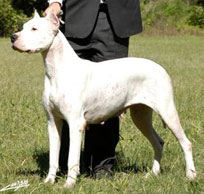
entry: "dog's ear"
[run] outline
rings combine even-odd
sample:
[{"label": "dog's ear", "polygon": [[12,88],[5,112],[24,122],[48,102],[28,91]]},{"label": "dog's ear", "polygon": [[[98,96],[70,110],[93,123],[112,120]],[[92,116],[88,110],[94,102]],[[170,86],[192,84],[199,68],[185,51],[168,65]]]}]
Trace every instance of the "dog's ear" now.
[{"label": "dog's ear", "polygon": [[36,9],[35,8],[34,14],[34,18],[40,18],[40,15],[38,13]]},{"label": "dog's ear", "polygon": [[53,11],[52,11],[45,17],[49,20],[50,20],[55,29],[58,30],[60,25],[60,23],[58,17],[55,15]]}]

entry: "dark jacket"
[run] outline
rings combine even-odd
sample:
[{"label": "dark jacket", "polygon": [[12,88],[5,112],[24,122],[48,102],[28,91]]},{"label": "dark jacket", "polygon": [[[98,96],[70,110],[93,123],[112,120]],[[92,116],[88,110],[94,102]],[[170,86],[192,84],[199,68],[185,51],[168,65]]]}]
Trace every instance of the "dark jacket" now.
[{"label": "dark jacket", "polygon": [[[64,31],[66,37],[79,38],[85,38],[89,36],[94,27],[97,17],[99,9],[100,0],[66,0],[63,6],[65,14],[65,19],[64,17],[65,22]],[[139,0],[107,0],[107,4],[108,10],[109,15],[112,26],[115,33],[118,37],[125,38],[138,33],[142,31],[141,13],[140,10]]]}]

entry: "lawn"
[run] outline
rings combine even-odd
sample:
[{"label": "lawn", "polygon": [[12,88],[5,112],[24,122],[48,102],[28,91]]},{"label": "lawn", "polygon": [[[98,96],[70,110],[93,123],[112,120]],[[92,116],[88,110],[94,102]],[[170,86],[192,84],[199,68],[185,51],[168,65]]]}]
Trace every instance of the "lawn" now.
[{"label": "lawn", "polygon": [[[154,113],[154,126],[165,142],[163,156],[161,163],[162,173],[157,177],[152,176],[146,179],[145,175],[151,168],[152,163],[153,151],[150,145],[137,129],[133,125],[127,112],[126,117],[121,119],[121,139],[117,147],[117,163],[114,177],[110,180],[105,179],[97,180],[86,178],[84,174],[80,175],[77,185],[68,191],[61,188],[66,178],[67,177],[58,177],[57,183],[53,185],[42,183],[45,177],[48,169],[48,139],[46,125],[46,119],[42,104],[43,79],[44,75],[43,62],[40,54],[29,55],[16,52],[10,48],[10,43],[8,39],[0,39],[0,189],[8,185],[18,181],[27,180],[30,185],[26,188],[21,188],[14,193],[54,194],[55,193],[94,194],[124,193],[130,194],[134,193],[143,194],[173,194],[190,193],[197,194],[204,193],[204,85],[204,38],[201,36],[144,36],[139,35],[132,38],[130,44],[130,56],[142,57],[151,59],[162,65],[169,73],[173,81],[176,105],[179,113],[182,125],[188,137],[193,144],[193,153],[198,176],[196,180],[192,181],[187,180],[185,176],[185,164],[183,154],[178,143],[172,134],[168,129],[164,129],[160,118]],[[13,190],[5,192],[6,193],[13,193]]]}]

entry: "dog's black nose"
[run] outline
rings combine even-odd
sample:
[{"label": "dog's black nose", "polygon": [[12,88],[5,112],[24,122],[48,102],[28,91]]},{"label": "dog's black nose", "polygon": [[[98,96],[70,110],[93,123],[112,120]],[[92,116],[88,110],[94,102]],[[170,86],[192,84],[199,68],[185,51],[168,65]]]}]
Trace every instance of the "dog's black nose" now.
[{"label": "dog's black nose", "polygon": [[11,37],[11,42],[13,43],[17,40],[18,36],[17,34],[15,34],[11,35],[10,39]]}]

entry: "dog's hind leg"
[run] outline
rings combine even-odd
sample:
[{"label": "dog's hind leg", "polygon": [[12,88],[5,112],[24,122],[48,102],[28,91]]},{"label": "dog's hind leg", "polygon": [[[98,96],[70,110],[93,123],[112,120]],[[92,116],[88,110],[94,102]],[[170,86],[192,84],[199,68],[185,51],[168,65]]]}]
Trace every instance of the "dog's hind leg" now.
[{"label": "dog's hind leg", "polygon": [[62,124],[62,120],[53,116],[49,116],[48,119],[48,125],[49,143],[50,148],[49,157],[49,171],[47,177],[44,182],[47,183],[47,182],[54,183],[55,181],[56,173],[58,169],[59,157],[60,144],[61,134]]},{"label": "dog's hind leg", "polygon": [[163,120],[167,125],[169,128],[173,133],[179,142],[184,153],[186,164],[186,176],[190,179],[192,179],[196,177],[196,173],[194,164],[193,160],[192,151],[192,145],[191,143],[186,136],[182,127],[180,123],[179,117],[174,104],[173,100],[169,100],[167,106],[162,106],[167,108],[159,110],[159,113]]},{"label": "dog's hind leg", "polygon": [[152,109],[149,107],[145,105],[141,104],[131,107],[130,110],[131,116],[136,126],[143,134],[149,141],[153,147],[154,151],[154,159],[152,168],[152,172],[154,175],[158,175],[160,171],[160,163],[162,155],[162,151],[164,142],[163,141],[159,136],[154,129],[152,125]]}]

